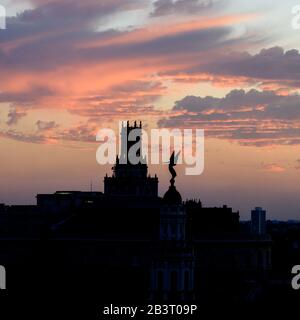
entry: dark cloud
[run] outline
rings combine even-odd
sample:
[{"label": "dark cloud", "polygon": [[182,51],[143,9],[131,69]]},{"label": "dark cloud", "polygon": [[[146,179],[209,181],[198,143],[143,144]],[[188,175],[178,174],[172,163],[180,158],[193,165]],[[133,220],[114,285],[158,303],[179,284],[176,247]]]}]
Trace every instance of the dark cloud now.
[{"label": "dark cloud", "polygon": [[153,6],[154,6],[153,10],[151,14],[153,16],[159,16],[175,14],[197,14],[202,11],[204,11],[204,9],[211,8],[216,1],[210,0],[158,0],[154,2]]},{"label": "dark cloud", "polygon": [[[105,63],[106,60],[147,57],[155,58],[156,55],[165,55],[166,60],[173,56],[175,61],[182,52],[189,55],[193,52],[200,53],[210,48],[222,46],[227,43],[232,27],[216,28],[212,27],[207,30],[194,29],[168,35],[157,36],[153,39],[144,39],[140,37],[139,41],[125,41],[121,43],[102,46],[101,42],[112,40],[116,37],[128,35],[137,30],[108,30],[109,19],[116,14],[135,9],[145,7],[148,1],[140,0],[104,0],[100,1],[94,0],[68,0],[64,1],[33,1],[36,7],[25,11],[15,17],[9,17],[7,30],[0,34],[0,67],[10,73],[14,71],[34,71],[55,70],[60,67],[66,67],[70,65],[83,63],[88,65],[94,62]],[[181,10],[189,10],[194,12],[196,7],[208,7],[213,1],[206,1],[177,0],[172,5]],[[89,47],[84,45],[96,42],[101,46]],[[101,25],[106,25],[106,29],[101,28],[102,31],[97,31]]]},{"label": "dark cloud", "polygon": [[118,33],[117,31],[109,30],[101,32],[96,32],[96,29],[105,24],[112,15],[139,8],[145,3],[143,0],[87,0],[83,1],[79,0],[66,0],[62,1],[35,1],[35,8],[26,10],[15,17],[7,17],[7,28],[4,32],[0,33],[0,66],[12,70],[43,70],[73,63],[77,61],[81,61],[79,53],[75,48],[75,45],[87,41],[106,39]]},{"label": "dark cloud", "polygon": [[244,145],[255,145],[260,146],[272,144],[300,144],[300,95],[294,95],[285,96],[269,91],[263,91],[251,90],[247,92],[243,90],[233,90],[223,98],[188,96],[176,102],[168,118],[161,119],[159,122],[159,127],[194,127],[206,129],[206,135],[218,138],[236,141]]},{"label": "dark cloud", "polygon": [[40,98],[45,97],[50,97],[55,95],[55,92],[49,88],[40,86],[39,87],[33,86],[28,89],[14,92],[15,91],[4,91],[0,92],[0,102],[13,103],[15,103],[19,105],[25,105],[27,106],[36,102],[39,101]]},{"label": "dark cloud", "polygon": [[7,32],[1,36],[1,39],[15,39],[29,35],[39,34],[45,30],[47,33],[59,30],[66,32],[76,29],[77,30],[90,28],[101,25],[112,15],[118,13],[139,8],[145,4],[145,1],[141,0],[84,0],[58,0],[56,1],[34,1],[35,8],[23,11],[15,17],[7,17]]},{"label": "dark cloud", "polygon": [[58,127],[58,125],[54,122],[56,121],[46,121],[38,120],[36,123],[38,130],[39,131],[47,131]]},{"label": "dark cloud", "polygon": [[45,143],[47,142],[47,138],[45,136],[36,134],[27,134],[13,130],[8,130],[6,131],[2,130],[1,132],[0,130],[0,135],[1,137],[10,139],[23,142],[34,143]]},{"label": "dark cloud", "polygon": [[[258,105],[263,105],[277,103],[281,101],[282,97],[271,91],[265,91],[263,92],[255,90],[251,90],[247,92],[243,90],[232,90],[223,98],[217,98],[209,96],[203,98],[194,96],[188,96],[179,101],[175,102],[174,110],[181,110],[194,111],[198,112],[203,111],[214,109],[218,111],[229,110],[238,110],[242,108],[248,107],[252,107]],[[291,99],[294,97],[288,97]]]},{"label": "dark cloud", "polygon": [[164,60],[167,65],[174,63],[186,63],[186,55],[195,54],[198,58],[205,51],[225,45],[233,44],[234,40],[229,40],[228,38],[232,31],[230,27],[220,27],[200,30],[188,30],[178,33],[159,36],[152,39],[141,39],[134,43],[129,42],[112,44],[108,46],[81,48],[77,44],[90,40],[101,41],[112,37],[116,32],[108,31],[96,33],[86,32],[80,32],[75,35],[70,34],[66,31],[53,35],[48,35],[45,37],[37,38],[19,45],[8,53],[0,51],[0,65],[5,71],[9,68],[8,72],[17,71],[39,71],[54,70],[60,67],[66,67],[72,65],[86,63],[88,68],[91,64],[99,62],[103,63],[118,60],[148,58],[152,60],[159,57],[161,64]]},{"label": "dark cloud", "polygon": [[[262,89],[268,88],[275,89],[300,88],[300,53],[297,49],[285,50],[281,47],[264,48],[258,54],[253,54],[244,51],[242,52],[231,50],[225,41],[226,35],[223,35],[223,46],[220,50],[214,51],[211,57],[204,55],[198,57],[196,56],[191,60],[189,66],[169,71],[162,72],[161,75],[172,77],[175,81],[178,75],[178,81],[189,81],[194,78],[198,81],[209,81],[213,83],[224,85],[229,84],[231,87],[234,82],[237,84],[260,84]],[[255,36],[247,38],[246,34],[244,37],[237,39],[241,45],[255,41]],[[232,45],[237,44],[233,38]],[[180,76],[184,76],[182,79]]]},{"label": "dark cloud", "polygon": [[167,65],[174,63],[186,62],[187,55],[196,54],[199,58],[202,53],[208,50],[232,43],[234,40],[227,39],[233,30],[229,27],[214,28],[204,29],[187,30],[173,34],[158,36],[152,39],[141,40],[137,42],[117,44],[101,48],[89,48],[81,51],[80,56],[85,58],[88,61],[98,61],[129,58],[130,59],[137,59],[141,57],[146,58],[153,59],[157,57],[166,62]]},{"label": "dark cloud", "polygon": [[144,117],[148,117],[157,118],[161,117],[164,113],[162,111],[156,110],[153,105],[147,106],[137,106],[133,103],[129,102],[126,103],[121,101],[119,105],[118,102],[100,102],[95,106],[90,106],[79,108],[71,112],[77,113],[75,114],[79,115],[84,116],[89,118],[89,121],[96,123],[100,123],[104,121],[113,121],[117,119],[128,119],[126,120],[136,119],[137,114],[139,118]]},{"label": "dark cloud", "polygon": [[15,130],[0,130],[0,137],[6,138],[22,142],[42,144],[51,143],[61,141],[91,142],[96,142],[96,138],[97,128],[95,125],[91,125],[87,123],[83,124],[75,125],[69,128],[63,129],[56,132],[52,132],[48,130],[54,127],[58,127],[52,122],[44,122],[38,121],[37,124],[39,128],[38,132],[30,133],[26,133]]},{"label": "dark cloud", "polygon": [[159,92],[167,88],[159,81],[155,81],[147,80],[149,81],[143,80],[130,80],[132,81],[125,82],[122,84],[116,85],[111,88],[111,91],[115,94],[126,94],[130,93],[130,94],[134,93],[138,93],[139,94],[143,92]]},{"label": "dark cloud", "polygon": [[17,108],[12,107],[9,111],[7,116],[8,118],[6,124],[10,126],[13,125],[17,124],[19,120],[27,115],[27,113],[21,110],[15,109]]},{"label": "dark cloud", "polygon": [[86,97],[80,98],[80,106],[71,111],[79,115],[87,117],[93,122],[97,123],[102,121],[110,121],[116,118],[116,117],[130,119],[136,117],[136,114],[146,115],[156,117],[160,116],[162,112],[155,109],[154,105],[157,100],[163,95],[165,88],[161,82],[148,80],[148,81],[137,81],[129,81],[119,85],[112,86],[109,91],[102,95],[93,95]]},{"label": "dark cloud", "polygon": [[[227,55],[223,55],[214,62],[208,65],[199,67],[201,70],[216,75],[222,75],[244,77],[264,81],[273,80],[273,81],[291,86],[300,87],[300,56],[299,51],[294,49],[286,51],[280,47],[273,47],[268,49],[263,49],[257,54],[252,55],[252,54],[245,52],[239,52],[231,53]],[[190,71],[196,72],[197,68]]]},{"label": "dark cloud", "polygon": [[95,125],[92,125],[87,123],[85,124],[80,124],[64,130],[59,131],[55,137],[59,140],[76,141],[85,142],[96,142],[96,138],[97,128]]}]

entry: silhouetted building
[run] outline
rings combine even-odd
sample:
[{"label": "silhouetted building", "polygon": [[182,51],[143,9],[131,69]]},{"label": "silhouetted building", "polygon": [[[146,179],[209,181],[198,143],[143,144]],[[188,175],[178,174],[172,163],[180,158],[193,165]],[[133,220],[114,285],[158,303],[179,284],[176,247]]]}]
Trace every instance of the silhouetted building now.
[{"label": "silhouetted building", "polygon": [[[175,180],[172,175],[171,183],[163,198],[158,196],[158,178],[148,176],[148,168],[140,150],[137,154],[140,158],[137,164],[123,163],[134,141],[122,144],[121,155],[116,160],[112,176],[104,178],[104,192],[59,191],[53,194],[37,194],[37,206],[30,207],[29,220],[24,213],[22,220],[14,208],[8,207],[0,218],[2,222],[0,264],[6,265],[12,278],[19,279],[22,267],[27,266],[28,278],[22,279],[24,287],[39,288],[53,285],[55,279],[56,287],[63,286],[69,287],[82,285],[97,289],[102,298],[107,300],[125,297],[134,301],[159,300],[179,301],[199,299],[203,302],[211,300],[226,291],[226,298],[248,300],[249,290],[253,292],[253,287],[261,285],[261,280],[265,280],[271,267],[271,239],[262,232],[254,234],[240,232],[239,213],[226,206],[209,208],[204,207],[200,201],[191,200],[184,202],[175,185]],[[128,135],[133,129],[141,130],[141,123],[132,126],[128,123],[122,130],[123,139],[128,140]],[[26,233],[6,227],[21,222],[26,228],[30,226],[31,233]],[[18,287],[20,282],[11,281],[9,285]],[[141,135],[137,140],[141,144]]]},{"label": "silhouetted building", "polygon": [[255,209],[251,211],[251,229],[253,234],[262,235],[266,233],[266,211],[264,210],[260,207],[256,207]]},{"label": "silhouetted building", "polygon": [[[146,159],[143,158],[142,151],[142,123],[138,127],[135,121],[134,126],[130,126],[128,122],[126,126],[122,126],[121,135],[121,154],[116,159],[116,163],[113,169],[113,174],[110,178],[106,175],[104,179],[104,195],[127,197],[135,196],[140,197],[140,196],[147,197],[158,197],[158,178],[148,176],[148,167],[146,163]],[[137,144],[135,154],[137,159],[137,163],[133,165],[130,159],[130,150],[135,143]],[[134,132],[136,139],[132,141],[129,140],[129,135]]]},{"label": "silhouetted building", "polygon": [[37,200],[37,205],[40,211],[44,213],[61,213],[65,211],[80,209],[85,207],[90,206],[97,202],[102,198],[103,194],[102,192],[92,192],[70,191],[58,191],[53,194],[39,194],[36,196]]}]

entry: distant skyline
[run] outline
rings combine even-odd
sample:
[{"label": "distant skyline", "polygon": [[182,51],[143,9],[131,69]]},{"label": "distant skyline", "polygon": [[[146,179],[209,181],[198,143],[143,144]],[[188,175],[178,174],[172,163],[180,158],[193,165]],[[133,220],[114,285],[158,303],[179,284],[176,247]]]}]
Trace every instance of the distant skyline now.
[{"label": "distant skyline", "polygon": [[[182,167],[178,169],[177,188],[185,198],[200,198],[204,205],[210,206],[226,204],[240,211],[242,219],[249,218],[251,209],[259,205],[266,209],[268,218],[281,219],[300,219],[300,202],[298,192],[300,177],[300,50],[299,37],[300,31],[292,28],[292,7],[300,4],[300,0],[279,2],[270,1],[204,0],[59,0],[0,0],[7,11],[6,30],[0,30],[0,128],[1,166],[0,203],[15,204],[34,204],[36,193],[47,193],[59,190],[89,190],[91,179],[96,190],[103,190],[103,176],[110,173],[111,166],[99,166],[96,161],[96,133],[100,128],[117,126],[119,120],[142,120],[147,127],[205,128],[205,168],[202,176],[184,176]],[[150,166],[150,172],[159,174],[160,195],[164,194],[169,182],[168,166]]]}]

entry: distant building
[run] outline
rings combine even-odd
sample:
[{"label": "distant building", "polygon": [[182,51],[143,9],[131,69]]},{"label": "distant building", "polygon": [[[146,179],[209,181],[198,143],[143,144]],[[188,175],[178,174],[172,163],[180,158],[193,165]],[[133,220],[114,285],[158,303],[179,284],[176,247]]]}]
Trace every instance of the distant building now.
[{"label": "distant building", "polygon": [[260,235],[264,235],[266,232],[266,211],[264,210],[260,207],[256,207],[255,209],[251,211],[251,230],[253,234]]},{"label": "distant building", "polygon": [[37,205],[41,213],[53,213],[51,214],[57,213],[61,214],[62,212],[84,208],[84,207],[93,205],[96,202],[103,196],[103,192],[92,192],[70,191],[58,191],[53,194],[39,194],[36,196],[37,200]]}]

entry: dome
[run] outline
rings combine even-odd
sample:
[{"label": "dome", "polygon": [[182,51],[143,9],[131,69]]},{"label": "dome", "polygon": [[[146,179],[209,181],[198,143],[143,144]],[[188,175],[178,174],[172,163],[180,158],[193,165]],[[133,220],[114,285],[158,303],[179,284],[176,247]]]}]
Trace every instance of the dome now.
[{"label": "dome", "polygon": [[173,205],[180,205],[182,202],[182,198],[179,192],[177,191],[175,186],[173,185],[171,186],[170,186],[168,190],[165,194],[163,198],[163,200],[164,204]]}]

